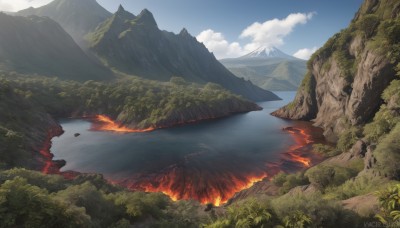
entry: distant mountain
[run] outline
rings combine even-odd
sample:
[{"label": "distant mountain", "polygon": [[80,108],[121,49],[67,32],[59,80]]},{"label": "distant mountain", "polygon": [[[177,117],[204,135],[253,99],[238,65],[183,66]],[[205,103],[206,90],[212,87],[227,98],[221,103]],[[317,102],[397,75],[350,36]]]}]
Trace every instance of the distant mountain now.
[{"label": "distant mountain", "polygon": [[251,52],[248,54],[238,58],[223,59],[219,61],[238,77],[243,78],[252,82],[256,85],[264,89],[275,91],[292,91],[297,90],[306,72],[306,61],[288,55],[276,48],[269,48],[261,47],[256,50]]},{"label": "distant mountain", "polygon": [[48,76],[57,76],[62,79],[67,79],[80,81],[91,80],[102,80],[112,78],[112,73],[102,65],[91,60],[80,48],[69,35],[65,32],[61,26],[51,19],[37,16],[22,17],[18,16],[11,16],[0,12],[0,72],[16,72],[26,74],[38,74]]},{"label": "distant mountain", "polygon": [[257,101],[264,100],[272,100],[279,99],[277,96],[254,85],[252,83],[236,77],[221,64],[216,59],[208,50],[204,45],[200,43],[184,29],[179,34],[175,34],[168,32],[159,30],[156,22],[151,12],[145,9],[138,16],[128,13],[121,5],[117,12],[111,17],[98,26],[95,31],[87,35],[87,39],[90,45],[89,48],[105,65],[109,67],[125,73],[156,80],[167,81],[173,76],[179,76],[190,82],[204,83],[211,82],[219,84],[223,87],[237,94],[243,95],[246,98]]},{"label": "distant mountain", "polygon": [[85,46],[83,37],[89,32],[94,30],[99,24],[109,18],[112,14],[106,10],[94,0],[56,0],[44,6],[37,8],[30,8],[17,12],[16,15],[23,16],[37,15],[38,16],[46,16],[54,20],[60,24],[74,39],[80,46]]},{"label": "distant mountain", "polygon": [[274,47],[269,47],[271,48],[265,47],[259,47],[259,48],[241,57],[239,57],[240,59],[257,58],[279,58],[291,60],[296,60],[298,59],[294,57],[289,55]]}]

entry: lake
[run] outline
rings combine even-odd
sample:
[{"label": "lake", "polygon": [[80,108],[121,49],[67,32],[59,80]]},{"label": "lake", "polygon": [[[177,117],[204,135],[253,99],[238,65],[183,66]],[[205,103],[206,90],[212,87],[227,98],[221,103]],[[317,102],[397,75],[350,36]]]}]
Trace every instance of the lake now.
[{"label": "lake", "polygon": [[[299,121],[289,121],[273,117],[269,113],[290,102],[295,97],[295,92],[276,92],[284,100],[258,103],[264,110],[239,114],[228,117],[164,129],[160,129],[150,132],[125,134],[90,130],[92,123],[87,120],[75,119],[59,120],[65,132],[61,137],[53,138],[51,151],[54,155],[54,159],[64,159],[66,164],[61,171],[70,170],[87,173],[100,173],[113,182],[123,185],[129,188],[152,192],[163,192],[173,199],[195,199],[203,203],[211,202],[217,205],[227,201],[236,192],[249,187],[255,182],[271,176],[281,170],[288,172],[294,171],[308,166],[318,161],[319,157],[311,153],[311,146],[313,142],[323,142],[321,135],[321,130],[313,127],[308,123]],[[299,131],[282,131],[286,127],[292,127]],[[80,137],[75,137],[74,133],[80,133]]]}]

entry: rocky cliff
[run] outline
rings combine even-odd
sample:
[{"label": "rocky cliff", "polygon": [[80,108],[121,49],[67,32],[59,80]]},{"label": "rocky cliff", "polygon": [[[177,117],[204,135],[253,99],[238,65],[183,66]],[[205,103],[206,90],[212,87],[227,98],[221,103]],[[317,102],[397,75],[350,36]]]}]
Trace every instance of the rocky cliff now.
[{"label": "rocky cliff", "polygon": [[294,101],[271,114],[279,117],[291,119],[314,121],[316,126],[322,127],[327,138],[332,141],[337,141],[338,135],[351,126],[361,126],[372,120],[384,101],[381,97],[383,92],[396,77],[395,67],[399,60],[398,56],[399,30],[398,21],[400,10],[400,2],[392,0],[366,0],[348,27],[330,38],[327,43],[312,56],[308,63],[308,72],[299,89]]}]

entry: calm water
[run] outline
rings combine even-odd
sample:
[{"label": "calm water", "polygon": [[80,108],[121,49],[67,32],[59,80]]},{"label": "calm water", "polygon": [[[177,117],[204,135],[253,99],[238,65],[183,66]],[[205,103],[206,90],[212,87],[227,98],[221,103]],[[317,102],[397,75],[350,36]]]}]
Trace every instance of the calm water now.
[{"label": "calm water", "polygon": [[[100,173],[111,179],[131,179],[156,176],[172,167],[179,167],[181,175],[183,179],[194,177],[211,185],[208,180],[219,176],[223,178],[225,174],[229,173],[239,178],[243,175],[265,171],[269,169],[267,163],[282,164],[282,154],[295,144],[293,136],[282,130],[283,127],[300,125],[304,127],[309,125],[299,122],[287,121],[271,116],[269,113],[286,104],[294,98],[296,92],[278,92],[277,94],[284,100],[259,103],[265,110],[235,115],[230,117],[181,126],[144,133],[118,134],[120,133],[89,131],[91,123],[84,120],[62,120],[61,124],[65,132],[61,137],[54,138],[51,152],[55,155],[54,159],[64,159],[67,163],[62,171],[70,170],[82,172]],[[81,133],[80,137],[74,137],[74,133]]]}]

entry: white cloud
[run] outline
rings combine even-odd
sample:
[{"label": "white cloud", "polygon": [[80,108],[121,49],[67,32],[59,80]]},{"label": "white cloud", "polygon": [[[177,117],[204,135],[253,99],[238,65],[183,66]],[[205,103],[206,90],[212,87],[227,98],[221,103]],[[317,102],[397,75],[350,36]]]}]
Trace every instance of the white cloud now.
[{"label": "white cloud", "polygon": [[11,11],[13,12],[21,10],[32,6],[33,7],[38,7],[46,4],[52,1],[53,0],[0,0],[0,11]]},{"label": "white cloud", "polygon": [[274,47],[278,47],[284,44],[284,38],[291,33],[296,26],[300,24],[306,24],[312,18],[315,13],[293,13],[282,19],[274,19],[266,21],[262,23],[256,22],[244,29],[238,38],[250,38],[251,41],[243,46],[236,42],[229,43],[224,37],[222,33],[216,32],[210,29],[201,32],[197,37],[199,42],[203,42],[205,46],[219,58],[228,57],[235,57],[252,51],[262,46],[269,48]]},{"label": "white cloud", "polygon": [[289,14],[285,19],[274,19],[266,21],[263,23],[256,22],[248,27],[241,33],[240,37],[244,38],[248,37],[252,39],[252,42],[246,45],[245,48],[247,51],[251,51],[261,46],[272,47],[277,47],[283,45],[284,43],[283,39],[292,32],[295,26],[299,24],[304,24],[313,17],[314,13],[307,13],[309,14],[301,13]]},{"label": "white cloud", "polygon": [[203,43],[209,50],[209,51],[213,52],[216,57],[217,58],[236,57],[240,56],[244,54],[243,50],[239,43],[235,42],[229,43],[224,37],[222,33],[214,32],[213,30],[209,29],[204,31],[203,31],[196,37],[198,41]]},{"label": "white cloud", "polygon": [[318,50],[318,48],[316,47],[314,47],[310,49],[306,48],[305,48],[298,50],[295,54],[294,52],[293,56],[301,59],[308,60],[314,52]]}]

